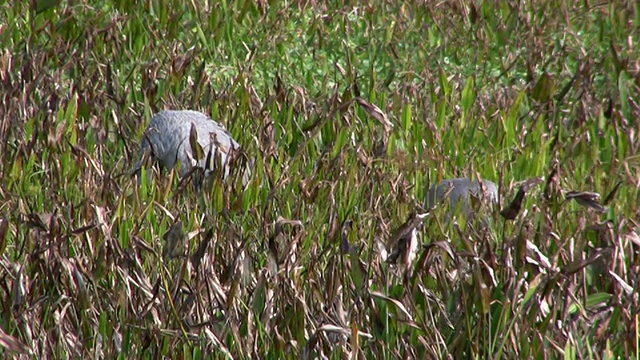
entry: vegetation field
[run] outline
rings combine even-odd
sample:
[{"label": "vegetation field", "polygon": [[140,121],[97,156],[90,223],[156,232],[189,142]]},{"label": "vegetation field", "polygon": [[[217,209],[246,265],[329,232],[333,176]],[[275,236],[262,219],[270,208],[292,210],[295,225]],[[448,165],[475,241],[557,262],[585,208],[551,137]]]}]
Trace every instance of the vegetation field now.
[{"label": "vegetation field", "polygon": [[[637,1],[264,1],[153,0],[139,1],[34,0],[0,2],[0,358],[112,359],[296,358],[361,359],[633,359],[639,358],[640,288],[640,5]],[[226,126],[251,160],[252,177],[245,188],[237,177],[213,179],[211,186],[198,190],[172,172],[146,166],[140,184],[131,172],[140,155],[140,140],[152,114],[164,109],[197,109]],[[461,212],[449,222],[446,205],[423,210],[426,189],[440,180],[453,177],[485,178],[500,184],[500,208],[493,210],[478,206],[467,220]]]}]

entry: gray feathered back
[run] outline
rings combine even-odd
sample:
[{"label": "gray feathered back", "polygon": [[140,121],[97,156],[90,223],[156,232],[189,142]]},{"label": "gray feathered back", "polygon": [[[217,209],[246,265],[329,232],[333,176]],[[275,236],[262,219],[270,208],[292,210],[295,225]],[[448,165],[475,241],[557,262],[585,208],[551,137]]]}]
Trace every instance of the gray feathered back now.
[{"label": "gray feathered back", "polygon": [[[193,167],[203,168],[206,177],[210,172],[217,168],[216,161],[221,165],[225,180],[229,176],[231,169],[231,157],[240,154],[241,147],[223,127],[203,113],[189,110],[168,110],[157,113],[153,116],[141,140],[141,153],[140,160],[135,164],[134,171],[137,175],[140,171],[144,154],[150,152],[152,156],[161,166],[167,170],[173,169],[179,160],[181,164],[179,176],[183,177],[190,172]],[[198,158],[191,146],[190,136],[192,124],[195,128],[197,133],[197,141],[203,150],[204,156]],[[243,175],[243,183],[247,184],[250,173],[248,166]]]},{"label": "gray feathered back", "polygon": [[471,180],[467,178],[444,179],[440,184],[433,185],[427,192],[425,199],[425,209],[429,209],[438,204],[445,198],[449,191],[448,197],[450,210],[455,210],[460,202],[461,211],[468,216],[471,210],[470,196],[473,196],[484,201],[489,204],[496,205],[498,201],[498,186],[494,183],[488,180],[482,179],[482,190],[484,194],[481,193],[481,188],[479,180]]}]

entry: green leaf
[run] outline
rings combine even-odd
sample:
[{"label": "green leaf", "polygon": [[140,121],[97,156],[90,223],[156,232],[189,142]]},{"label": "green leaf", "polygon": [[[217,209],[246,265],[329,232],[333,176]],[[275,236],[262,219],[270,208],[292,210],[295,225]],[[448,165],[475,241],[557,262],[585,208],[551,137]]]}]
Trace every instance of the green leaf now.
[{"label": "green leaf", "polygon": [[540,284],[542,278],[542,274],[538,274],[529,284],[529,286],[527,291],[524,296],[522,304],[525,306],[537,291],[538,287]]},{"label": "green leaf", "polygon": [[252,307],[253,311],[257,316],[261,316],[265,308],[267,295],[266,294],[266,283],[264,278],[260,278],[258,285],[253,292],[253,296]]},{"label": "green leaf", "polygon": [[463,112],[466,113],[471,109],[476,99],[475,79],[471,75],[467,80],[464,88],[462,94],[462,104],[461,102]]},{"label": "green leaf", "polygon": [[447,78],[447,74],[445,72],[442,68],[440,68],[439,73],[439,79],[442,92],[447,99],[450,94],[451,90],[451,87]]},{"label": "green leaf", "polygon": [[37,15],[51,8],[58,6],[61,2],[63,0],[36,0],[34,3],[34,7]]},{"label": "green leaf", "polygon": [[[586,300],[586,309],[592,309],[598,307],[607,303],[613,296],[613,295],[609,293],[599,292],[600,293],[595,293],[588,296]],[[573,302],[569,308],[569,313],[572,314],[576,313],[582,306],[582,304]]]},{"label": "green leaf", "polygon": [[72,97],[69,101],[68,105],[64,114],[64,119],[67,125],[67,129],[70,133],[70,138],[69,142],[73,145],[77,145],[77,108],[78,98],[77,93],[74,93]]},{"label": "green leaf", "polygon": [[192,154],[195,160],[198,161],[202,160],[204,157],[204,150],[200,144],[199,145],[198,138],[197,129],[195,123],[191,124],[189,140],[192,151]]},{"label": "green leaf", "polygon": [[436,111],[437,111],[436,116],[436,125],[438,130],[440,130],[444,129],[447,113],[447,109],[448,103],[445,97],[441,97],[437,104]]},{"label": "green leaf", "polygon": [[552,97],[555,91],[555,86],[553,78],[546,72],[541,75],[532,92],[532,98],[537,101],[541,102],[545,102],[549,101]]},{"label": "green leaf", "polygon": [[331,156],[333,159],[337,156],[343,151],[343,147],[348,143],[350,133],[346,127],[343,127],[338,134],[334,145],[332,149]]},{"label": "green leaf", "polygon": [[576,350],[571,341],[567,341],[564,350],[564,359],[567,360],[572,360],[576,359]]},{"label": "green leaf", "polygon": [[503,125],[505,133],[505,146],[510,146],[517,142],[517,138],[516,129],[521,107],[525,96],[525,90],[523,89],[519,93],[517,98],[509,109],[505,120],[503,116]]},{"label": "green leaf", "polygon": [[478,302],[477,304],[482,314],[487,314],[490,309],[491,294],[482,274],[482,271],[480,262],[475,262],[473,270],[473,281],[476,292]]},{"label": "green leaf", "polygon": [[351,278],[354,284],[356,291],[360,292],[363,288],[364,280],[364,272],[360,264],[358,253],[354,251],[351,251],[348,256],[349,256],[351,265],[350,267],[351,273]]},{"label": "green leaf", "polygon": [[618,78],[618,86],[620,101],[620,108],[623,115],[626,119],[631,119],[632,116],[629,104],[629,86],[628,75],[626,71],[620,71]]},{"label": "green leaf", "polygon": [[403,129],[406,133],[410,133],[412,125],[412,109],[411,104],[407,103],[403,108],[402,118],[403,128],[405,129]]}]

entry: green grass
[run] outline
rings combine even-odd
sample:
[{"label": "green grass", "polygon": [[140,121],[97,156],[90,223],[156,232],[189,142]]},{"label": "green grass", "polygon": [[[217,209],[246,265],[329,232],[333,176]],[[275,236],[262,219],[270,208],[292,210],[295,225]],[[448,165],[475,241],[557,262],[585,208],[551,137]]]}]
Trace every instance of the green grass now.
[{"label": "green grass", "polygon": [[[300,358],[534,358],[597,359],[638,358],[639,211],[640,6],[631,2],[602,3],[565,1],[493,2],[375,2],[371,3],[154,1],[137,2],[35,1],[0,4],[0,294],[0,355],[27,358]],[[206,194],[179,187],[177,176],[153,172],[152,181],[139,185],[129,174],[139,155],[139,139],[152,114],[166,108],[201,110],[224,124],[255,162],[252,180],[246,189],[217,181]],[[383,253],[393,251],[392,233],[420,208],[427,186],[445,177],[482,177],[501,183],[503,208],[507,206],[523,180],[555,173],[544,198],[545,183],[529,192],[515,221],[494,214],[487,224],[444,224],[440,210],[429,216],[419,234],[420,246],[414,261],[388,264]],[[616,189],[603,214],[563,198],[565,190],[594,191],[605,197]],[[389,132],[356,98],[376,104],[394,126]],[[353,250],[343,251],[343,242],[349,241]],[[296,226],[279,218],[300,221]]]}]

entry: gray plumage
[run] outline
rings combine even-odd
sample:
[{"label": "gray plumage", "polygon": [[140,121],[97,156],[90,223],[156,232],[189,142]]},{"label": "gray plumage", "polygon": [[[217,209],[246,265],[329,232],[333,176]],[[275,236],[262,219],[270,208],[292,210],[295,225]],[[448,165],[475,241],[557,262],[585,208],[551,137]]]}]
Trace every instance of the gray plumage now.
[{"label": "gray plumage", "polygon": [[[430,209],[439,204],[446,197],[448,198],[450,211],[454,211],[460,202],[460,209],[464,214],[469,215],[472,208],[470,197],[472,194],[476,199],[481,199],[486,204],[496,205],[498,201],[498,186],[494,183],[488,180],[482,179],[482,189],[485,194],[481,194],[480,182],[477,180],[471,180],[467,178],[444,179],[440,184],[434,185],[428,190],[425,199],[425,209]],[[450,191],[449,196],[446,195]]]},{"label": "gray plumage", "polygon": [[[205,177],[214,169],[214,161],[218,159],[224,170],[224,178],[227,178],[230,172],[230,155],[240,151],[241,147],[223,127],[203,113],[189,110],[168,110],[157,113],[153,116],[141,140],[141,156],[134,168],[134,172],[138,174],[142,166],[144,154],[150,152],[154,159],[164,168],[168,170],[173,169],[178,161],[181,163],[179,176],[183,177],[190,172],[193,167],[199,167],[205,170]],[[191,146],[190,137],[192,123],[197,131],[197,141],[203,150],[204,155],[198,160]],[[248,179],[248,170],[243,177],[245,185]]]}]

